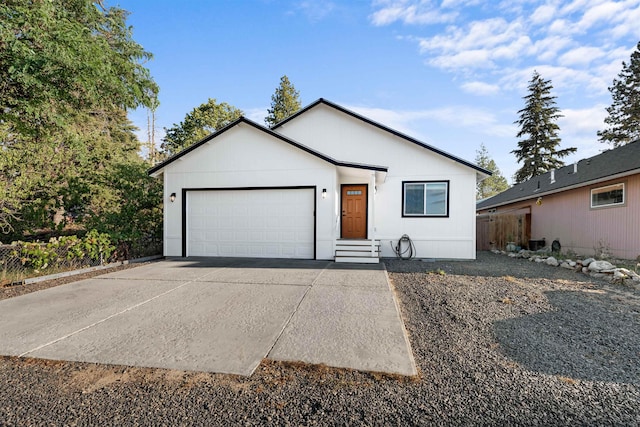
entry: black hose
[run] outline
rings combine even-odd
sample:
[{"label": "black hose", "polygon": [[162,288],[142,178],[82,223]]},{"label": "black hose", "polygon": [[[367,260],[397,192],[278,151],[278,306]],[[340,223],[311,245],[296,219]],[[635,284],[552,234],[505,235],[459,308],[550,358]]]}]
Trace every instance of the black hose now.
[{"label": "black hose", "polygon": [[[407,234],[405,234],[399,239],[395,248],[392,247],[397,257],[404,260],[409,260],[416,256],[416,252],[415,245]],[[402,250],[402,244],[406,242],[406,249]],[[393,244],[390,242],[391,246]]]}]

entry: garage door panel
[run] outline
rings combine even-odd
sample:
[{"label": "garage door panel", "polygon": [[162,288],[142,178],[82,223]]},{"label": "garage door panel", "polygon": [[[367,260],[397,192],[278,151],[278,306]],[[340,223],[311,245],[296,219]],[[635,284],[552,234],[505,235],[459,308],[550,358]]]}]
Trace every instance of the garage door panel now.
[{"label": "garage door panel", "polygon": [[187,256],[225,256],[273,258],[274,257],[314,259],[314,189],[273,189],[271,190],[227,190],[189,191],[187,198]]}]

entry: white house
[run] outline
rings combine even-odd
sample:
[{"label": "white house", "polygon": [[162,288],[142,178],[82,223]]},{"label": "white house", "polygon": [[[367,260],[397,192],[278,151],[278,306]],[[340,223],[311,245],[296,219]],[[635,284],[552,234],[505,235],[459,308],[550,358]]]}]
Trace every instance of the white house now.
[{"label": "white house", "polygon": [[375,122],[324,99],[320,99],[270,129],[244,118],[239,119],[151,169],[149,173],[164,180],[164,256],[214,256],[315,259],[361,262],[378,262],[378,256],[394,257],[397,247],[408,256],[409,240],[399,240],[406,234],[414,245],[413,255],[419,258],[475,259],[475,181],[490,175],[486,170]]}]

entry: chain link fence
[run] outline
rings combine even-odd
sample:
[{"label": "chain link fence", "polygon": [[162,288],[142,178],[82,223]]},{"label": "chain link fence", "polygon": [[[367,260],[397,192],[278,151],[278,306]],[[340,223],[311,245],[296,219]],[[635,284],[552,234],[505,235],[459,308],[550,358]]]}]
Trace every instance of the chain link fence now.
[{"label": "chain link fence", "polygon": [[84,268],[100,266],[112,262],[162,254],[162,243],[153,239],[142,242],[125,242],[115,245],[86,244],[86,240],[80,240],[73,236],[69,238],[53,239],[48,242],[19,242],[9,245],[0,245],[0,286],[6,286],[22,282],[28,278],[53,274]]}]

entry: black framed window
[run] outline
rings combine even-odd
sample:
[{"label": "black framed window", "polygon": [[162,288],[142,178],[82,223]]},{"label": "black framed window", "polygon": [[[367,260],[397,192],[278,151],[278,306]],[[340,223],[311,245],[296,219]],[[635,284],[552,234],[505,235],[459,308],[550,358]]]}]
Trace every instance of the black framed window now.
[{"label": "black framed window", "polygon": [[402,195],[402,217],[448,217],[449,211],[449,181],[404,181]]}]

